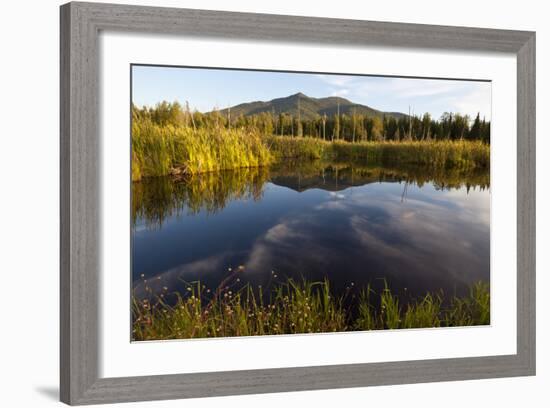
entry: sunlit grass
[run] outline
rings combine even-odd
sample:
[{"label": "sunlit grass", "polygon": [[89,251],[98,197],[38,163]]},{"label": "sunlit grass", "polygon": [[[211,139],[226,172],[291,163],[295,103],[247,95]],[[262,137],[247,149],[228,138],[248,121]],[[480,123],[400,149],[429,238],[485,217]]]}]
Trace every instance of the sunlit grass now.
[{"label": "sunlit grass", "polygon": [[363,142],[329,141],[308,137],[297,137],[264,135],[254,128],[230,128],[213,126],[196,128],[182,125],[159,125],[147,120],[134,120],[132,124],[132,180],[139,180],[144,177],[161,176],[172,174],[184,174],[189,175],[222,170],[265,166],[290,159],[312,160],[319,159],[358,161],[365,163],[391,165],[416,164],[434,168],[457,168],[461,169],[476,168],[489,169],[490,146],[480,141],[407,141],[393,142],[377,141]]},{"label": "sunlit grass", "polygon": [[369,141],[352,143],[344,141],[325,141],[320,139],[310,138],[270,137],[270,146],[274,156],[279,160],[292,158],[297,159],[323,159],[361,161],[365,163],[394,164],[414,164],[427,166],[433,168],[489,168],[490,159],[490,146],[480,141],[398,141]]},{"label": "sunlit grass", "polygon": [[203,128],[195,129],[191,127],[170,125],[161,126],[148,121],[136,121],[132,125],[132,180],[138,180],[143,177],[160,176],[177,173],[186,174],[198,174],[207,172],[241,168],[256,167],[270,164],[273,160],[272,155],[259,133],[253,130],[218,128]]},{"label": "sunlit grass", "polygon": [[360,290],[356,305],[356,312],[352,312],[344,297],[337,297],[333,295],[329,281],[312,282],[289,279],[274,285],[267,291],[246,284],[236,291],[225,280],[217,290],[211,291],[199,282],[189,283],[184,294],[175,293],[177,300],[169,304],[165,301],[169,288],[164,288],[164,294],[143,300],[133,299],[133,340],[151,340],[268,335],[284,334],[336,332],[393,329],[486,325],[490,323],[490,305],[489,284],[479,281],[472,286],[468,295],[463,297],[452,297],[446,300],[442,292],[436,294],[428,293],[417,299],[412,299],[405,304],[401,304],[397,295],[393,293],[387,284],[378,294],[369,286]]}]

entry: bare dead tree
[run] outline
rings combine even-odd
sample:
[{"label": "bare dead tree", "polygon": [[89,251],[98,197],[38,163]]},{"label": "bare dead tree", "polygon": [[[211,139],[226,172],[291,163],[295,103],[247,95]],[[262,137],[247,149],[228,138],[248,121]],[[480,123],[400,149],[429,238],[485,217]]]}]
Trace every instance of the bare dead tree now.
[{"label": "bare dead tree", "polygon": [[196,132],[196,128],[194,120],[194,116],[190,109],[188,100],[187,102],[186,100],[186,111],[189,116],[190,116],[192,122],[193,128]]}]

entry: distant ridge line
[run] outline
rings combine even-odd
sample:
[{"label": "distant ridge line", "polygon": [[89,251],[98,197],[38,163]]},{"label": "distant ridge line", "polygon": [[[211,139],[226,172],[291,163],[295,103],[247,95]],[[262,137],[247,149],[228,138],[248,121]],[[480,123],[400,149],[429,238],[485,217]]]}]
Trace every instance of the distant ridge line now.
[{"label": "distant ridge line", "polygon": [[225,114],[230,110],[232,117],[257,115],[262,113],[287,114],[294,116],[298,116],[298,106],[300,107],[299,112],[302,119],[306,120],[310,120],[318,118],[324,115],[331,116],[335,115],[339,109],[340,114],[344,114],[348,115],[352,113],[363,115],[382,117],[384,116],[393,117],[397,119],[408,116],[406,114],[398,112],[385,112],[366,105],[355,103],[345,98],[337,96],[331,96],[319,98],[310,97],[301,92],[299,92],[288,96],[276,98],[268,101],[255,101],[243,103],[220,110],[220,112]]}]

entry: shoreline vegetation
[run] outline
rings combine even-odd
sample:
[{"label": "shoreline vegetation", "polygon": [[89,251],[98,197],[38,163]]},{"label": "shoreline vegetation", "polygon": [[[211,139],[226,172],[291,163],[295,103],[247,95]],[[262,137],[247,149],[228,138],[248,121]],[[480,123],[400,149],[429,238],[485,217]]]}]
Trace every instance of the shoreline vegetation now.
[{"label": "shoreline vegetation", "polygon": [[[404,303],[392,291],[385,282],[383,288],[377,292],[370,285],[357,291],[351,304],[346,296],[334,297],[328,280],[320,282],[297,281],[291,279],[276,283],[266,291],[260,285],[257,290],[248,283],[236,291],[227,279],[213,292],[199,282],[189,283],[185,294],[171,293],[164,287],[163,293],[153,298],[138,299],[134,295],[132,308],[133,320],[132,337],[134,341],[223,337],[357,331],[414,328],[429,328],[486,325],[490,324],[490,293],[488,283],[478,282],[470,286],[468,295],[445,297],[443,293],[429,293]],[[165,300],[169,296],[176,296],[176,301],[170,304]],[[147,289],[147,279],[142,282]]]},{"label": "shoreline vegetation", "polygon": [[338,114],[331,118],[323,117],[307,120],[289,115],[263,114],[233,118],[227,113],[223,114],[217,111],[207,113],[191,112],[188,108],[184,109],[177,103],[164,102],[153,108],[137,108],[132,105],[132,180],[137,181],[147,177],[174,175],[193,175],[207,172],[266,166],[286,160],[354,160],[372,164],[388,165],[397,164],[415,164],[437,169],[456,168],[477,168],[488,169],[490,148],[487,134],[490,124],[480,120],[479,115],[470,125],[469,118],[455,114],[444,115],[438,122],[428,117],[405,116],[399,119],[364,115]]}]

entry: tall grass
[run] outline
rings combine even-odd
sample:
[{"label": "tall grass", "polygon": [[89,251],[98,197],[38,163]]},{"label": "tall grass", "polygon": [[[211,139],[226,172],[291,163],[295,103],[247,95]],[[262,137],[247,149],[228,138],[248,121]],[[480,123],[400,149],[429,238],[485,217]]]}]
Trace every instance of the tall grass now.
[{"label": "tall grass", "polygon": [[402,303],[387,285],[380,293],[374,293],[370,286],[362,290],[353,311],[346,304],[344,297],[337,297],[332,293],[329,281],[318,282],[298,281],[290,279],[272,287],[268,293],[254,289],[248,283],[236,291],[224,283],[216,290],[212,292],[199,282],[188,284],[186,295],[176,294],[177,300],[173,303],[166,303],[164,293],[153,299],[133,299],[133,340],[146,340],[244,336],[395,329],[485,325],[490,324],[490,305],[489,284],[481,282],[474,284],[467,296],[445,299],[442,293],[427,293],[421,298]]},{"label": "tall grass", "polygon": [[403,141],[397,142],[391,141],[385,142],[381,141],[357,142],[335,141],[333,142],[310,138],[273,137],[269,139],[272,152],[277,159],[299,158],[362,161],[368,163],[391,164],[412,164],[423,165],[435,168],[489,168],[490,160],[490,146],[480,141]]},{"label": "tall grass", "polygon": [[169,125],[160,126],[145,120],[134,120],[132,126],[132,180],[138,180],[143,177],[160,176],[176,173],[192,174],[240,168],[256,167],[270,164],[273,160],[272,155],[258,132],[254,130],[230,129],[219,127],[194,129],[193,127]]},{"label": "tall grass", "polygon": [[306,137],[274,136],[270,136],[268,140],[270,150],[278,161],[281,161],[287,159],[334,159],[331,149],[332,143],[321,139]]},{"label": "tall grass", "polygon": [[489,168],[489,145],[479,141],[437,141],[363,142],[329,141],[307,137],[272,136],[264,135],[254,128],[227,128],[222,126],[196,127],[169,124],[159,125],[149,120],[137,119],[132,122],[132,180],[136,181],[144,177],[159,176],[174,174],[197,174],[214,171],[264,166],[289,159],[321,159],[355,161],[388,165],[417,164],[434,168]]}]

